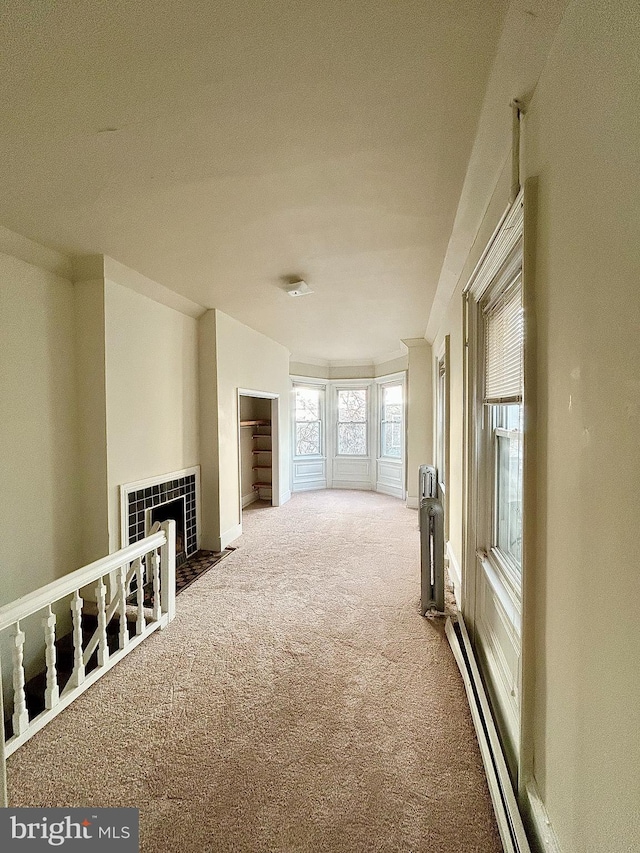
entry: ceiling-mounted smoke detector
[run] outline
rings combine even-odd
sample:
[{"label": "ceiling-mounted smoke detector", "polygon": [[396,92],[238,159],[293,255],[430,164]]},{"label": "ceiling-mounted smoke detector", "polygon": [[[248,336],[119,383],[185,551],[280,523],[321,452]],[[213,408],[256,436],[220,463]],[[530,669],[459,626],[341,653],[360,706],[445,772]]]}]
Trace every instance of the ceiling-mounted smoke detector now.
[{"label": "ceiling-mounted smoke detector", "polygon": [[304,280],[299,280],[291,283],[286,286],[286,292],[293,297],[297,297],[307,295],[313,293],[313,291]]}]

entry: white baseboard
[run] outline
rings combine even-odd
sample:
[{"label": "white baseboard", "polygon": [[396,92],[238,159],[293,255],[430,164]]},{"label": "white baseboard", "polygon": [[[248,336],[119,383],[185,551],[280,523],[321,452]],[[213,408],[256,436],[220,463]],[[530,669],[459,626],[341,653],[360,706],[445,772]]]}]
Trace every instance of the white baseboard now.
[{"label": "white baseboard", "polygon": [[280,503],[280,505],[282,505],[290,500],[292,496],[292,494],[290,490],[286,490],[285,492],[280,493],[279,499]]},{"label": "white baseboard", "polygon": [[417,496],[415,497],[411,496],[407,496],[406,500],[406,504],[407,508],[415,509],[419,509],[419,501]]},{"label": "white baseboard", "polygon": [[449,562],[449,575],[454,587],[455,598],[459,610],[461,608],[461,600],[462,578],[461,569],[451,545],[450,541],[447,541],[446,548],[446,552]]},{"label": "white baseboard", "polygon": [[237,538],[242,535],[242,524],[240,523],[221,534],[220,541],[220,551],[224,550],[229,544]]},{"label": "white baseboard", "polygon": [[316,490],[320,490],[327,489],[327,483],[326,479],[321,479],[323,480],[311,481],[302,483],[294,484],[292,488],[292,492],[298,492]]},{"label": "white baseboard", "polygon": [[372,483],[369,481],[353,481],[343,480],[337,481],[333,480],[331,487],[333,489],[337,489],[370,490],[370,491],[374,490]]},{"label": "white baseboard", "polygon": [[531,828],[535,834],[539,849],[545,853],[562,853],[561,848],[556,835],[551,824],[549,817],[534,780],[530,779],[526,786],[526,790],[528,805],[529,817],[531,821]]},{"label": "white baseboard", "polygon": [[249,505],[257,501],[258,501],[259,497],[257,491],[252,491],[250,494],[242,497],[242,507],[244,508]]},{"label": "white baseboard", "polygon": [[445,631],[462,677],[476,733],[497,823],[503,846],[504,853],[532,853],[513,789],[494,720],[462,615],[458,614],[456,629],[450,617],[446,619]]},{"label": "white baseboard", "polygon": [[383,484],[378,483],[377,482],[375,492],[385,494],[399,499],[403,499],[404,495],[404,489],[400,486],[398,487],[390,486]]}]

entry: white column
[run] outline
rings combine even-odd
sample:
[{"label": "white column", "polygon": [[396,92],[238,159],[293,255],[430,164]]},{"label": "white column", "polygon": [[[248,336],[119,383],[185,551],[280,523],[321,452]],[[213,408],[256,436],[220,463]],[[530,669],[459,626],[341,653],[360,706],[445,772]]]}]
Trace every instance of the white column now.
[{"label": "white column", "polygon": [[176,541],[175,530],[176,528],[175,521],[170,519],[162,523],[161,527],[165,533],[167,539],[167,543],[161,547],[161,603],[162,613],[168,615],[168,622],[172,621],[175,616],[176,578],[175,577],[175,553]]},{"label": "white column", "polygon": [[407,398],[406,411],[407,422],[406,469],[407,507],[418,508],[418,469],[421,464],[434,464],[433,439],[433,412],[432,399],[433,377],[431,345],[424,338],[413,338],[402,341],[408,348]]}]

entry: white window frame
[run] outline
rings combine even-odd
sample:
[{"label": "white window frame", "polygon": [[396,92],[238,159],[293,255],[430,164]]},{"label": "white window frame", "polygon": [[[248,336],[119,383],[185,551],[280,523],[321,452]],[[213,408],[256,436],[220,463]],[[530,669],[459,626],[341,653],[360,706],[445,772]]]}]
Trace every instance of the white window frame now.
[{"label": "white window frame", "polygon": [[[377,392],[377,403],[376,407],[377,415],[376,443],[377,449],[377,459],[381,461],[404,464],[406,447],[406,390],[405,373],[399,373],[394,375],[382,377],[376,380]],[[401,386],[402,394],[402,406],[400,428],[400,456],[388,456],[383,453],[382,442],[382,431],[384,408],[384,388]]]},{"label": "white window frame", "polygon": [[[406,495],[406,417],[407,395],[406,371],[379,377],[352,379],[323,379],[291,374],[292,392],[290,409],[291,439],[291,486],[293,491],[323,488],[346,488],[369,489],[404,499]],[[293,393],[295,386],[319,388],[324,392],[322,413],[323,429],[323,453],[318,456],[295,456],[295,399]],[[338,392],[346,390],[366,390],[368,395],[367,420],[367,455],[337,454],[338,423],[337,418]],[[380,457],[380,428],[379,424],[380,398],[379,385],[395,385],[401,383],[403,391],[402,457]]]},{"label": "white window frame", "polygon": [[[294,460],[309,460],[325,458],[326,452],[326,384],[317,382],[293,380],[292,384],[293,388],[293,400],[291,408],[292,412],[292,455]],[[297,455],[297,435],[296,426],[298,422],[296,419],[296,401],[295,394],[297,389],[317,390],[319,394],[319,401],[320,451],[316,454],[311,454]]]},{"label": "white window frame", "polygon": [[[341,383],[334,386],[335,390],[333,411],[335,415],[334,419],[333,428],[335,447],[335,457],[343,459],[347,458],[360,459],[371,458],[372,422],[372,382],[360,381],[355,383]],[[367,396],[365,429],[366,445],[365,453],[359,454],[339,453],[339,427],[341,423],[363,423],[361,422],[341,422],[339,419],[339,404],[340,392],[345,392],[348,391],[365,391]]]},{"label": "white window frame", "polygon": [[[533,622],[526,608],[527,584],[531,584],[530,567],[535,555],[535,500],[531,426],[535,419],[531,389],[535,354],[531,346],[533,321],[529,273],[525,264],[524,195],[523,191],[509,206],[476,267],[463,294],[464,326],[464,448],[463,471],[465,502],[464,511],[462,609],[487,686],[507,763],[516,780],[526,779],[531,770],[531,756],[527,744],[531,734],[534,688],[532,677]],[[522,558],[519,584],[491,547],[493,539],[491,475],[494,469],[494,433],[489,415],[494,403],[484,406],[484,328],[483,301],[494,297],[511,283],[521,269],[522,275],[523,333],[524,338],[522,412]],[[528,217],[533,215],[533,195],[528,204]],[[495,405],[507,404],[511,398],[496,400]]]},{"label": "white window frame", "polygon": [[[497,462],[498,444],[498,436],[511,437],[512,432],[495,425],[494,421],[499,407],[497,403],[495,406],[487,406],[485,411],[486,425],[484,432],[486,444],[484,451],[484,470],[482,476],[486,477],[488,500],[488,511],[485,517],[485,528],[482,532],[484,541],[483,549],[498,575],[509,591],[511,597],[519,613],[521,608],[522,596],[522,557],[519,564],[498,546],[498,488],[497,481],[499,474]],[[522,433],[519,431],[519,439],[522,443]],[[524,485],[521,484],[521,493]]]},{"label": "white window frame", "polygon": [[[514,629],[520,632],[522,597],[514,583],[513,575],[493,553],[491,546],[493,538],[492,519],[494,514],[492,510],[493,491],[486,488],[493,470],[493,430],[489,428],[487,407],[483,404],[484,337],[482,307],[483,301],[507,288],[523,267],[523,201],[521,195],[511,207],[496,231],[465,290],[465,334],[466,338],[465,383],[465,450],[464,469],[466,501],[465,514],[465,566],[470,567],[479,553],[491,563],[493,569],[504,582],[510,598]],[[466,570],[463,586],[463,602],[472,624],[475,607],[475,584],[472,572]],[[521,578],[525,573],[522,565]]]},{"label": "white window frame", "polygon": [[[516,627],[519,633],[522,599],[522,562],[518,565],[497,546],[497,480],[498,476],[497,457],[497,438],[499,429],[494,422],[497,409],[506,403],[486,404],[481,402],[482,433],[478,448],[479,476],[479,485],[484,484],[484,506],[479,512],[479,521],[477,531],[477,547],[483,551],[499,578],[505,586],[514,605],[517,623]],[[482,394],[485,367],[484,346],[485,319],[482,310],[484,302],[488,299],[494,301],[509,290],[513,283],[522,273],[522,242],[515,245],[504,263],[502,271],[481,294],[476,294],[478,313],[477,321],[478,359],[478,391]],[[507,435],[506,430],[501,430],[502,435]],[[524,403],[522,399],[518,404],[523,407]],[[523,493],[524,484],[520,484]]]}]

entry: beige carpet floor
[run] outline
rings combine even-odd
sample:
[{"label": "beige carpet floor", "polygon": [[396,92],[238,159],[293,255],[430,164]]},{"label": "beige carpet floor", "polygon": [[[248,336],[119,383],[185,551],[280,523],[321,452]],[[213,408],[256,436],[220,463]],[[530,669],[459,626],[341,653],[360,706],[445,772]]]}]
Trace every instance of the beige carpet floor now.
[{"label": "beige carpet floor", "polygon": [[141,850],[147,853],[251,851],[257,853],[363,853],[405,851],[432,853],[498,853],[501,849],[463,686],[440,621],[419,616],[419,564],[417,514],[395,499],[368,492],[330,491],[298,494],[282,508],[248,508],[238,549],[179,596],[175,621],[136,650],[8,760],[10,803],[15,806],[135,806],[141,809]]}]

